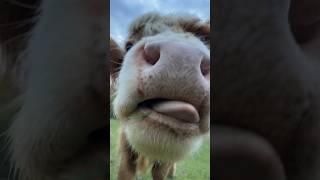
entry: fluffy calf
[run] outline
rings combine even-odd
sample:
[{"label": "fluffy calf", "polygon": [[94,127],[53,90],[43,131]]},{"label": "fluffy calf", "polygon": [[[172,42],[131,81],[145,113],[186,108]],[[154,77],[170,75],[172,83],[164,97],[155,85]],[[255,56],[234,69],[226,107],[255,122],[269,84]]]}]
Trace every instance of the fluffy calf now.
[{"label": "fluffy calf", "polygon": [[128,39],[126,43],[126,52],[122,62],[118,61],[111,61],[117,64],[122,63],[119,71],[115,70],[114,77],[115,81],[114,86],[115,92],[113,105],[116,116],[121,120],[121,138],[120,143],[121,161],[118,180],[134,179],[137,167],[147,157],[153,164],[152,171],[153,179],[164,179],[168,173],[174,169],[174,162],[182,159],[198,149],[205,135],[209,132],[210,88],[210,46],[209,38],[210,26],[196,17],[189,15],[168,15],[162,16],[155,13],[148,13],[136,19],[130,26]]}]

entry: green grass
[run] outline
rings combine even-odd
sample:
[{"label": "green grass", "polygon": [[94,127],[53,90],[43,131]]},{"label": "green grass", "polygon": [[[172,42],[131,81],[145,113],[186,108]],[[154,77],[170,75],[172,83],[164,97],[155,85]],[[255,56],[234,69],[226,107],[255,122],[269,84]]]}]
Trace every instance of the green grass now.
[{"label": "green grass", "polygon": [[[177,167],[176,173],[175,180],[210,180],[210,148],[209,139],[207,138],[198,152],[192,156],[182,161],[178,162]],[[119,164],[119,155],[117,152],[118,144],[119,126],[119,122],[115,120],[111,120],[111,130],[110,139],[111,143],[110,156],[110,174],[111,180],[116,180],[117,175],[117,171]],[[151,180],[150,173],[149,173],[144,177],[139,177],[139,180]]]}]

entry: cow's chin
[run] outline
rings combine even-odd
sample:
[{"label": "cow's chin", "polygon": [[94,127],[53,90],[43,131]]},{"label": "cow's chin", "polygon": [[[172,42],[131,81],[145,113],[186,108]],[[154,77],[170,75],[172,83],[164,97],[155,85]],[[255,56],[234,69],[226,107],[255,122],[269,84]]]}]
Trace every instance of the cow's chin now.
[{"label": "cow's chin", "polygon": [[131,115],[124,123],[124,131],[126,135],[127,139],[129,143],[135,151],[142,155],[146,156],[151,159],[157,160],[168,161],[177,161],[182,159],[190,155],[194,152],[198,150],[202,143],[203,137],[199,132],[199,123],[191,123],[183,122],[174,118],[167,116],[161,114],[146,108],[141,108]]}]

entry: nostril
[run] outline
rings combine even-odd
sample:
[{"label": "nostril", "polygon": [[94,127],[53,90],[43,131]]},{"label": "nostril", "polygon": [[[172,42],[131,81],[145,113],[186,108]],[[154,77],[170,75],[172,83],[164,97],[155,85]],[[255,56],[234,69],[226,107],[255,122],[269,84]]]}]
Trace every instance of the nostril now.
[{"label": "nostril", "polygon": [[209,74],[210,72],[210,62],[209,58],[205,57],[203,57],[200,65],[201,72],[203,76],[205,76]]},{"label": "nostril", "polygon": [[152,65],[156,64],[160,58],[160,46],[154,43],[149,43],[144,46],[144,57],[146,61],[147,62]]}]

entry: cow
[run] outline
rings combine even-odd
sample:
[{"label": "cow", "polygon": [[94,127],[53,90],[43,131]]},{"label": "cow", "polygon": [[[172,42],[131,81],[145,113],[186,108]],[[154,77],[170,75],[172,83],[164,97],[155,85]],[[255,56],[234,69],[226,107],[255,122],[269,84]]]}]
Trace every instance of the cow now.
[{"label": "cow", "polygon": [[154,180],[161,180],[168,176],[174,176],[175,162],[185,158],[194,152],[200,147],[203,140],[209,133],[210,113],[210,24],[193,15],[182,13],[163,15],[155,12],[151,12],[138,17],[131,23],[122,58],[110,61],[115,65],[121,65],[112,71],[111,80],[114,84],[110,87],[114,90],[113,99],[113,109],[116,116],[121,122],[120,145],[120,164],[118,175],[118,180],[131,180],[135,178],[137,171],[143,171],[149,163],[152,167],[152,176]]}]

